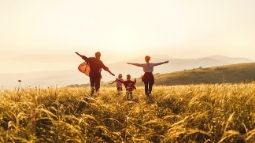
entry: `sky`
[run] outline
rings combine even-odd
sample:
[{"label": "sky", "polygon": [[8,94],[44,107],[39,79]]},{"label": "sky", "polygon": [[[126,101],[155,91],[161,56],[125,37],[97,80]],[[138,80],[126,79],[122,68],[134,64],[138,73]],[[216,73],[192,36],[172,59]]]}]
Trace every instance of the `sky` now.
[{"label": "sky", "polygon": [[255,0],[92,0],[27,0],[23,1],[19,0],[0,0],[0,62],[1,68],[0,73],[14,73],[40,71],[60,70],[77,68],[77,65],[82,61],[73,53],[77,51],[88,56],[93,56],[95,51],[101,51],[103,62],[110,63],[126,60],[147,55],[161,55],[170,58],[194,58],[203,57],[211,55],[223,55],[233,57],[243,57],[255,60],[254,56],[255,52]]}]

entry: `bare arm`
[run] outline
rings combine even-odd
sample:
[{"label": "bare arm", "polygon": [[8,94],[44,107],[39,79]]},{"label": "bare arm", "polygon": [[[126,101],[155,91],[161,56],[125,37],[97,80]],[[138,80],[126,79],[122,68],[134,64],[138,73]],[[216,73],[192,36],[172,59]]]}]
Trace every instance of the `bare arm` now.
[{"label": "bare arm", "polygon": [[158,66],[164,64],[169,63],[169,61],[163,61],[165,62],[155,63],[154,66]]},{"label": "bare arm", "polygon": [[109,68],[107,67],[102,63],[103,65],[103,69],[109,73],[113,76],[115,76],[115,74],[111,72]]},{"label": "bare arm", "polygon": [[108,83],[111,84],[112,84],[116,82],[116,79],[115,81]]},{"label": "bare arm", "polygon": [[86,56],[82,55],[77,52],[74,52],[83,59],[86,60],[88,59]]},{"label": "bare arm", "polygon": [[109,72],[112,76],[115,76],[115,74],[110,71],[108,67],[108,70],[105,71]]},{"label": "bare arm", "polygon": [[135,63],[129,63],[128,61],[127,65],[128,64],[136,66],[141,67],[143,66],[143,64]]}]

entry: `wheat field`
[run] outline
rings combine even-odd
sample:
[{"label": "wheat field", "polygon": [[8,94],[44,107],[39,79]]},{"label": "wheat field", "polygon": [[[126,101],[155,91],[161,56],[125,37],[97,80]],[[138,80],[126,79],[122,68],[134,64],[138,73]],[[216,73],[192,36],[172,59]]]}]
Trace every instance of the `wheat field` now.
[{"label": "wheat field", "polygon": [[0,96],[0,142],[31,143],[35,142],[50,143],[145,143],[246,143],[255,143],[255,83],[250,84],[226,84],[204,85],[170,86],[159,86],[154,88],[153,99],[148,100],[143,93],[143,88],[139,87],[134,93],[134,101],[128,101],[124,100],[124,95],[118,95],[114,88],[107,87],[103,88],[97,96],[92,99],[89,95],[89,88],[68,88],[34,88],[18,89],[10,91],[1,91]]}]

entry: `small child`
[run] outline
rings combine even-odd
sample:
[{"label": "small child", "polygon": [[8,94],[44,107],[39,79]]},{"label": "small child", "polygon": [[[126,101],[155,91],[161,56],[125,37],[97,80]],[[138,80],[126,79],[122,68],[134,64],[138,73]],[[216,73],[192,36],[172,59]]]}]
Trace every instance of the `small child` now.
[{"label": "small child", "polygon": [[116,86],[118,94],[119,96],[121,94],[123,90],[122,85],[124,81],[122,78],[122,74],[119,74],[117,79],[116,77],[116,80],[109,84],[112,84],[116,82]]},{"label": "small child", "polygon": [[127,76],[127,80],[126,81],[122,81],[122,82],[124,85],[126,89],[126,99],[128,100],[132,100],[133,99],[133,95],[132,94],[133,90],[137,89],[136,88],[135,86],[136,82],[136,78],[133,82],[131,79],[131,75],[128,74]]}]

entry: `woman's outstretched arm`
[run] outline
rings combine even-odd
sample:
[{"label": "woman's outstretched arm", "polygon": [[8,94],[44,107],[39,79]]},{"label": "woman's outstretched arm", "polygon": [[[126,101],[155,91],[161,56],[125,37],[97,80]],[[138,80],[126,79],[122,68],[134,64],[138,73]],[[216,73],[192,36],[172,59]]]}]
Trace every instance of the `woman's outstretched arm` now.
[{"label": "woman's outstretched arm", "polygon": [[129,63],[129,62],[126,64],[135,65],[133,66],[143,67],[143,64],[135,63]]},{"label": "woman's outstretched arm", "polygon": [[163,61],[165,62],[155,63],[154,66],[156,66],[164,64],[169,63],[169,61]]}]

